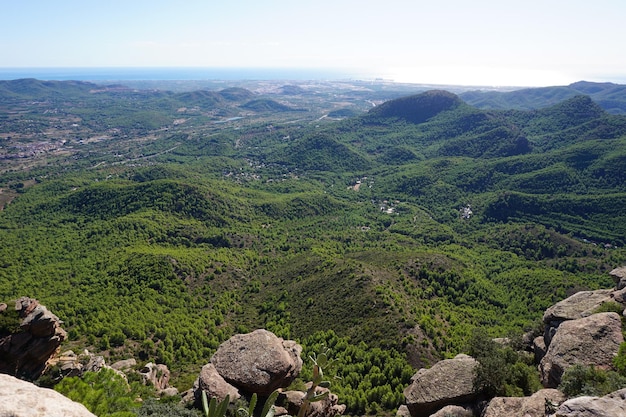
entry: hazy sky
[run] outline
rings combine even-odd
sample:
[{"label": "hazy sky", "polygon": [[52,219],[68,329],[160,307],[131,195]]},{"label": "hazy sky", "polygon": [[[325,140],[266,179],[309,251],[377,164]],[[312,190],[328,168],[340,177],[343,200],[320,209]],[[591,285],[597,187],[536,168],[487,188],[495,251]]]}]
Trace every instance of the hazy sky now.
[{"label": "hazy sky", "polygon": [[170,1],[148,0],[2,0],[0,34],[0,67],[62,67],[153,66],[341,68],[355,73],[417,83],[484,85],[560,85],[580,80],[626,82],[626,0],[375,0],[182,0]]}]

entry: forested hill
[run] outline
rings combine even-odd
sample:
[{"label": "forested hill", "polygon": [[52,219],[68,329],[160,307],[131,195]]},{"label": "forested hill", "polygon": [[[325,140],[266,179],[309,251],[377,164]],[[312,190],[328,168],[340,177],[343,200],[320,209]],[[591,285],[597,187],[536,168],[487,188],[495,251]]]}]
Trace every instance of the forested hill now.
[{"label": "forested hill", "polygon": [[[387,101],[356,117],[332,121],[327,110],[346,107],[349,98],[288,90],[289,96],[225,89],[192,93],[107,92],[106,100],[86,99],[97,95],[71,83],[67,87],[85,100],[31,100],[3,101],[0,145],[0,293],[4,302],[24,296],[37,298],[64,321],[69,340],[63,348],[79,351],[85,348],[114,360],[133,356],[140,362],[166,363],[173,371],[172,384],[186,390],[220,343],[234,334],[264,328],[304,344],[306,354],[326,346],[337,356],[339,380],[332,387],[352,415],[394,413],[414,368],[466,351],[469,336],[478,328],[493,337],[510,337],[535,328],[545,309],[575,291],[612,286],[607,271],[626,263],[626,116],[609,114],[586,95],[577,95],[549,107],[529,111],[480,109],[449,92],[437,90]],[[259,106],[242,107],[259,98]]]},{"label": "forested hill", "polygon": [[461,97],[467,102],[480,108],[491,109],[515,109],[528,110],[550,106],[577,95],[588,95],[599,105],[609,113],[618,114],[626,114],[626,85],[610,83],[600,83],[580,81],[566,86],[557,86],[521,89],[509,92],[489,91],[470,91],[462,93]]}]

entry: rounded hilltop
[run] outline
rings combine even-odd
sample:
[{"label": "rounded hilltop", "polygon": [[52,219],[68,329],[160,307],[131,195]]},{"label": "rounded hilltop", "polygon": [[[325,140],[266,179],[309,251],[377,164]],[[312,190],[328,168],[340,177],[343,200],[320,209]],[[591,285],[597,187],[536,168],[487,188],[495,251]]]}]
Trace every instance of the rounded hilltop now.
[{"label": "rounded hilltop", "polygon": [[447,91],[441,90],[432,90],[419,94],[400,98],[388,101],[370,110],[369,115],[373,117],[400,118],[412,123],[422,123],[428,120],[442,112],[454,109],[464,102],[456,95]]}]

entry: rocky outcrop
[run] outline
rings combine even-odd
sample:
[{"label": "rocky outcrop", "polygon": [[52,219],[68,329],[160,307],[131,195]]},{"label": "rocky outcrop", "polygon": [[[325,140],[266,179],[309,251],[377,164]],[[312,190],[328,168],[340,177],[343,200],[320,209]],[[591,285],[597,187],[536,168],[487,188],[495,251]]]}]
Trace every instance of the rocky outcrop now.
[{"label": "rocky outcrop", "polygon": [[95,355],[86,350],[80,355],[76,355],[72,350],[61,353],[61,355],[49,363],[52,365],[57,365],[64,377],[73,376],[81,376],[86,372],[98,372],[103,369],[111,369],[127,381],[127,376],[123,371],[119,369],[119,365],[115,367],[107,365],[105,358],[99,355]]},{"label": "rocky outcrop", "polygon": [[624,341],[621,329],[621,317],[616,313],[609,312],[596,314],[577,320],[570,320],[561,324],[553,338],[548,349],[539,366],[542,382],[545,387],[555,388],[560,384],[561,377],[566,369],[575,364],[591,365],[607,369],[612,368],[613,360],[618,352],[620,344]]},{"label": "rocky outcrop", "polygon": [[123,378],[128,381],[127,374],[134,373],[138,373],[141,378],[143,383],[147,385],[153,385],[157,392],[163,396],[169,396],[178,394],[178,389],[169,386],[170,372],[167,366],[163,364],[148,363],[141,369],[137,371],[134,369],[137,365],[137,361],[133,358],[118,361],[109,366],[103,356],[95,355],[87,350],[84,350],[79,356],[70,350],[62,353],[49,364],[57,366],[63,377],[81,376],[86,372],[98,372],[103,369],[111,369]]},{"label": "rocky outcrop", "polygon": [[[482,417],[509,416],[542,416],[561,417],[626,416],[626,389],[602,398],[582,397],[565,401],[565,395],[554,388],[560,384],[563,373],[573,365],[593,366],[602,369],[613,369],[613,361],[619,350],[620,344],[624,342],[621,323],[622,316],[626,315],[626,266],[610,272],[617,286],[612,289],[579,292],[557,303],[546,310],[543,317],[544,331],[542,336],[534,337],[536,332],[529,332],[524,337],[522,348],[526,351],[534,353],[535,361],[539,368],[544,389],[528,397],[515,398],[495,397],[486,405],[483,397],[471,391],[473,371],[448,369],[448,361],[441,361],[428,370],[422,369],[413,377],[412,384],[404,391],[407,407],[411,417],[431,416],[464,415],[462,410],[473,411],[475,415],[481,415],[478,410],[482,410]],[[602,311],[621,311],[621,315],[614,312],[597,312]],[[553,414],[559,406],[563,403],[557,414]],[[449,405],[456,405],[462,408],[453,408]]]},{"label": "rocky outcrop", "polygon": [[543,321],[545,325],[544,340],[546,347],[550,345],[552,338],[561,324],[566,321],[578,319],[589,316],[603,304],[613,301],[611,295],[613,290],[607,289],[602,290],[590,291],[580,291],[548,308],[545,312],[543,317]]},{"label": "rocky outcrop", "polygon": [[89,358],[85,365],[84,365],[81,372],[98,372],[104,368],[109,368],[104,357],[99,355],[95,355],[88,353]]},{"label": "rocky outcrop", "polygon": [[574,398],[566,401],[560,406],[553,417],[622,417],[626,416],[626,388],[602,397],[592,397],[586,396]]},{"label": "rocky outcrop", "polygon": [[[328,392],[328,396],[322,400],[310,403],[307,413],[307,417],[332,417],[343,414],[347,406],[338,404],[338,399],[337,395],[331,393],[327,388],[317,387],[315,391],[317,396]],[[305,393],[301,391],[287,391],[281,394],[284,399],[287,413],[292,416],[297,415],[305,397]],[[309,389],[312,384],[308,383],[306,388]]]},{"label": "rocky outcrop", "polygon": [[[120,371],[125,372],[132,370],[136,365],[137,367],[137,362],[135,358],[131,358],[129,359],[121,360],[114,363],[110,365],[112,369]],[[168,373],[169,375],[169,371],[168,369]]]},{"label": "rocky outcrop", "polygon": [[[0,329],[0,373],[18,376],[30,379],[37,379],[46,368],[49,359],[57,353],[60,345],[66,337],[66,333],[61,327],[61,322],[57,316],[52,313],[44,306],[34,299],[23,297],[15,302],[15,310],[11,311],[6,305],[1,313],[3,317],[3,323],[7,323],[7,327]],[[18,324],[13,328],[11,323]]]},{"label": "rocky outcrop", "polygon": [[[299,391],[281,391],[297,377],[303,367],[300,356],[302,349],[296,342],[279,338],[267,330],[260,329],[250,333],[235,335],[218,347],[210,362],[204,366],[192,389],[183,395],[184,402],[195,402],[196,406],[200,405],[203,390],[210,397],[221,401],[228,395],[231,403],[245,395],[257,394],[261,397],[267,396],[277,389],[280,393],[275,410],[277,416],[289,414],[296,416],[306,393]],[[327,398],[310,404],[306,417],[331,417],[344,413],[346,406],[338,404],[338,397],[329,392]],[[317,387],[316,393],[328,392],[326,388]]]},{"label": "rocky outcrop", "polygon": [[278,388],[288,386],[300,372],[302,367],[302,361],[300,357],[302,347],[293,341],[287,341],[277,337],[272,333],[262,328],[251,333],[235,335],[221,345],[210,360],[222,377],[231,384],[245,391],[263,396],[268,395]]},{"label": "rocky outcrop", "polygon": [[427,416],[448,405],[462,405],[476,401],[479,395],[474,388],[474,377],[478,361],[466,355],[458,355],[454,358],[438,362],[429,369],[421,369],[413,376],[411,385],[404,390],[406,404],[413,417]]},{"label": "rocky outcrop", "polygon": [[74,402],[55,391],[50,389],[38,387],[31,383],[23,381],[11,376],[0,374],[0,408],[2,416],[21,417],[95,417],[84,405]]},{"label": "rocky outcrop", "polygon": [[522,416],[527,417],[546,417],[546,402],[548,401],[552,404],[561,404],[565,399],[565,395],[556,389],[544,389],[535,393],[529,397],[496,397],[491,400],[486,408],[483,412],[482,417]]},{"label": "rocky outcrop", "polygon": [[69,350],[60,354],[55,360],[51,362],[51,365],[57,365],[63,377],[73,377],[82,375],[83,364],[79,355],[78,355],[71,350]]}]

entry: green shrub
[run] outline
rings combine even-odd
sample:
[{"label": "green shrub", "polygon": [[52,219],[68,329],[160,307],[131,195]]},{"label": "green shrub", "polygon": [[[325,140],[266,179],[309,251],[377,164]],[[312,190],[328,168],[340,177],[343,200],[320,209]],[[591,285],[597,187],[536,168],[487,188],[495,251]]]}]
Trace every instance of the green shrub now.
[{"label": "green shrub", "polygon": [[164,403],[154,398],[152,398],[145,401],[140,408],[136,410],[136,415],[139,417],[198,417],[199,413],[196,411],[187,409],[178,404],[175,404],[170,402]]},{"label": "green shrub", "polygon": [[618,373],[623,376],[626,377],[626,342],[622,342],[620,346],[618,353],[618,354],[614,359],[614,365]]},{"label": "green shrub", "polygon": [[54,389],[72,400],[83,404],[91,412],[101,417],[135,417],[134,411],[140,405],[135,402],[136,395],[128,384],[121,376],[111,369],[103,369],[98,372],[87,372],[81,377],[72,377],[63,379]]},{"label": "green shrub", "polygon": [[468,343],[468,353],[479,362],[474,379],[474,386],[476,390],[482,392],[491,397],[496,396],[525,396],[530,395],[541,388],[537,372],[530,362],[521,354],[515,351],[510,347],[500,345],[492,340],[483,329],[474,329]]},{"label": "green shrub", "polygon": [[602,303],[599,307],[594,310],[594,313],[612,312],[616,312],[617,313],[621,316],[624,311],[624,307],[620,304],[616,302],[604,302],[606,303]]},{"label": "green shrub", "polygon": [[566,370],[563,374],[559,388],[566,396],[571,397],[582,395],[597,396],[602,396],[620,389],[626,387],[626,378],[613,371],[606,371],[590,366],[576,364]]}]

